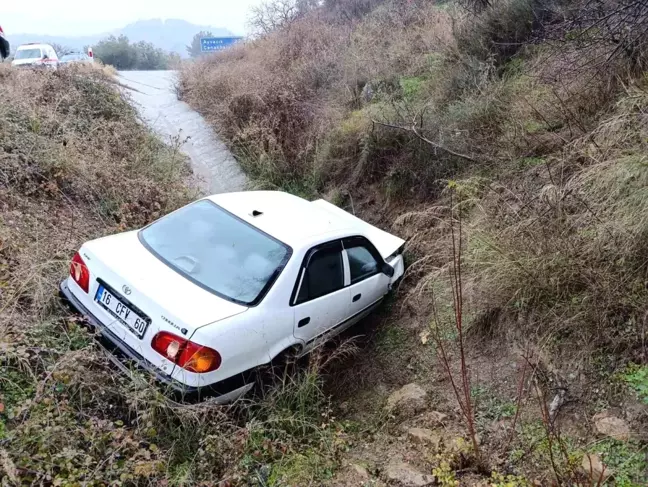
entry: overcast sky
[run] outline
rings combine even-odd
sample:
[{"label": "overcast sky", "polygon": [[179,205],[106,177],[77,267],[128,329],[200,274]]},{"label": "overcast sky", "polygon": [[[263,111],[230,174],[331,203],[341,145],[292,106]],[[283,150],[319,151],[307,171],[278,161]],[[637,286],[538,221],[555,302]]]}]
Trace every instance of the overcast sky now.
[{"label": "overcast sky", "polygon": [[62,35],[71,36],[96,34],[119,28],[138,20],[158,18],[180,18],[196,24],[227,28],[235,34],[242,35],[247,33],[246,22],[250,7],[262,0],[67,0],[0,0],[0,24],[7,34],[30,33],[44,35]]}]

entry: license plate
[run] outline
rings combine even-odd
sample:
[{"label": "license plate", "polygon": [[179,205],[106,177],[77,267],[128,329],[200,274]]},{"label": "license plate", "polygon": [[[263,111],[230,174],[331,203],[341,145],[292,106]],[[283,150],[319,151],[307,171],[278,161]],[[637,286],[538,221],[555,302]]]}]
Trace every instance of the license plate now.
[{"label": "license plate", "polygon": [[128,327],[128,329],[140,338],[143,337],[148,326],[149,320],[135,312],[135,311],[102,285],[100,285],[95,296],[95,301],[108,311],[121,323]]}]

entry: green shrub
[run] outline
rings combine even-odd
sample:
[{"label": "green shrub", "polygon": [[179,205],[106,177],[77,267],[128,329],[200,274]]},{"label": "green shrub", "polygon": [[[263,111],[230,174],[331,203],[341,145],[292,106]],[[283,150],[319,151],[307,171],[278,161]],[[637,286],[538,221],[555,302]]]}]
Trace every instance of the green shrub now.
[{"label": "green shrub", "polygon": [[648,480],[648,464],[646,460],[646,447],[635,440],[625,441],[620,441],[609,438],[598,442],[593,446],[589,448],[589,452],[600,454],[602,460],[607,467],[613,474],[614,487],[639,487],[645,485]]},{"label": "green shrub", "polygon": [[131,43],[125,35],[118,36],[120,37],[110,36],[96,44],[93,49],[96,58],[105,64],[110,65],[119,70],[163,70],[170,69],[171,65],[179,62],[179,55],[172,53],[168,53],[149,42],[142,41],[135,43]]},{"label": "green shrub", "polygon": [[624,380],[636,394],[640,401],[648,404],[648,366],[642,366],[634,364],[630,364],[627,368],[621,375],[622,380]]},{"label": "green shrub", "polygon": [[404,77],[400,79],[400,85],[404,99],[408,100],[412,100],[418,96],[420,92],[423,85],[423,79],[420,77]]}]

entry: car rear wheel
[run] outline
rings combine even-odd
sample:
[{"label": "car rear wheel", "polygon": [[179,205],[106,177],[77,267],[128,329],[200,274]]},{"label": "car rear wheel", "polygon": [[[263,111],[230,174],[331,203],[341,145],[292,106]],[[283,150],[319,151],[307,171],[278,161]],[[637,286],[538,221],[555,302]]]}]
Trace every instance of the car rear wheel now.
[{"label": "car rear wheel", "polygon": [[263,398],[273,389],[280,386],[293,375],[297,372],[303,360],[300,356],[300,347],[293,346],[284,350],[273,359],[269,363],[257,368],[256,373],[255,387],[254,389],[256,398]]}]

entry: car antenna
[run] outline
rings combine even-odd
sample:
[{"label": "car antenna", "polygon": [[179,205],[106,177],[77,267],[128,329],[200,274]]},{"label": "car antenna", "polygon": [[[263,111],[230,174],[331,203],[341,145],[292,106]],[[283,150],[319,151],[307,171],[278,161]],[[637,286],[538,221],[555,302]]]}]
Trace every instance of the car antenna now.
[{"label": "car antenna", "polygon": [[256,217],[261,215],[264,213],[262,212],[257,210],[253,210],[251,214],[252,217]]}]

